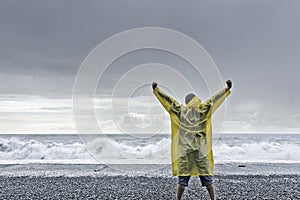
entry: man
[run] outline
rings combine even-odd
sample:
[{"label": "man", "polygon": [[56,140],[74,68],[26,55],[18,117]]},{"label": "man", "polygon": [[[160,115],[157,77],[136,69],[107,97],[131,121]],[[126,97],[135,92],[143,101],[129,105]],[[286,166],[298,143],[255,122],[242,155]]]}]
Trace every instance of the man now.
[{"label": "man", "polygon": [[201,181],[202,186],[206,186],[211,199],[215,199],[214,187],[212,179],[214,171],[214,162],[212,148],[212,130],[211,123],[212,115],[230,93],[230,89],[232,86],[231,80],[226,81],[227,87],[202,104],[201,100],[196,95],[192,94],[188,94],[185,98],[186,105],[180,105],[178,102],[158,88],[156,82],[152,83],[153,92],[160,102],[170,115],[171,120],[172,138],[171,148],[172,166],[172,173],[174,176],[178,176],[177,199],[180,200],[185,188],[188,184],[189,180],[191,176],[199,176]]}]

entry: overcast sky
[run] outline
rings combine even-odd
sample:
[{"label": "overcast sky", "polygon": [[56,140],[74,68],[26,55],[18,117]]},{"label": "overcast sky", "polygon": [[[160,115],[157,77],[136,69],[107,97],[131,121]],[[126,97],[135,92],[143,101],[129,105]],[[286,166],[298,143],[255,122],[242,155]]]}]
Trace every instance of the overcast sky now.
[{"label": "overcast sky", "polygon": [[[63,1],[59,0],[39,1],[28,0],[24,1],[2,0],[0,4],[0,122],[1,120],[0,133],[75,133],[75,127],[72,117],[72,90],[76,74],[81,64],[90,51],[102,41],[114,34],[133,28],[144,27],[163,27],[181,32],[193,38],[205,48],[217,65],[224,80],[233,79],[232,94],[227,102],[226,109],[227,114],[222,132],[254,132],[263,133],[300,132],[300,96],[299,92],[300,78],[300,33],[299,18],[300,1],[296,0],[283,1],[277,0],[251,0],[245,1],[235,0],[213,1],[163,1],[159,0],[119,1]],[[155,51],[134,52],[115,63],[107,73],[104,88],[97,88],[99,93],[111,86],[109,81],[120,78],[124,72],[119,67],[155,61],[167,62],[170,66],[181,63],[175,59],[169,59],[167,53]],[[116,123],[127,125],[126,117],[141,124],[151,121],[142,109],[147,110],[147,106],[143,108],[129,108],[130,112],[116,116]],[[106,114],[112,112],[105,105],[105,98],[101,96],[103,105],[97,108],[99,123],[104,125],[107,132],[121,132]],[[136,96],[135,100],[158,105],[150,90]],[[167,115],[161,110],[157,110],[157,123]],[[206,91],[198,95],[205,99],[209,97]],[[167,133],[170,129],[167,124],[163,129]],[[182,96],[178,101],[183,102]]]}]

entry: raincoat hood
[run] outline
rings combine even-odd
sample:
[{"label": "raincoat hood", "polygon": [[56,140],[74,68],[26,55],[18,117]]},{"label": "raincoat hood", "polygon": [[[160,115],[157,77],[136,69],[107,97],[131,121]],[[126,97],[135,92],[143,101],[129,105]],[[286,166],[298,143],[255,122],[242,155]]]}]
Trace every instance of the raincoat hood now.
[{"label": "raincoat hood", "polygon": [[202,103],[200,98],[199,98],[196,96],[194,96],[189,102],[186,106],[189,107],[196,107]]}]

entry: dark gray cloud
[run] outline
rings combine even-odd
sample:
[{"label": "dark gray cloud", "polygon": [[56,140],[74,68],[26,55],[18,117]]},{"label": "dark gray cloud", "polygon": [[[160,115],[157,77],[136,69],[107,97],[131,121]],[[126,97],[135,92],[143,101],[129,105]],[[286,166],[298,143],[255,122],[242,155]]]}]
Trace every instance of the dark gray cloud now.
[{"label": "dark gray cloud", "polygon": [[257,0],[241,1],[237,0],[217,1],[147,1],[46,1],[31,0],[22,1],[5,0],[0,2],[0,25],[1,29],[0,44],[0,67],[1,73],[0,92],[5,93],[15,93],[66,96],[70,96],[76,72],[84,58],[97,44],[113,34],[136,27],[153,26],[170,28],[184,33],[195,39],[206,48],[218,66],[224,78],[232,78],[234,82],[234,90],[235,94],[230,101],[238,103],[252,102],[260,106],[264,105],[269,109],[277,108],[299,110],[300,95],[296,93],[299,82],[298,73],[299,75],[300,28],[297,24],[300,17],[298,10],[300,2],[296,0],[286,1],[269,0],[263,1]]}]

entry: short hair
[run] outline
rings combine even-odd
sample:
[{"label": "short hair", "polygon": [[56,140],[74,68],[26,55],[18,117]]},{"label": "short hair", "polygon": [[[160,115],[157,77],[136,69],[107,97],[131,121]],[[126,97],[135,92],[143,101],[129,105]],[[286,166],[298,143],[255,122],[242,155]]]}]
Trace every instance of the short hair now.
[{"label": "short hair", "polygon": [[187,95],[186,95],[185,99],[185,103],[188,104],[196,95],[192,93],[191,93]]}]

